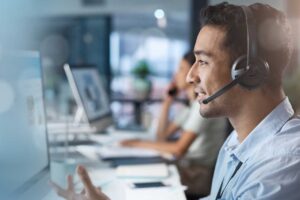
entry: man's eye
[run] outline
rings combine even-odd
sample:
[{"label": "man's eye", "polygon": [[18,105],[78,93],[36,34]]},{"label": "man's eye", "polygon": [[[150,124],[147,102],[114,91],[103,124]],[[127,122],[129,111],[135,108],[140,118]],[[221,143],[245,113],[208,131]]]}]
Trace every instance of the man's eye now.
[{"label": "man's eye", "polygon": [[202,65],[208,65],[208,62],[201,60],[199,60],[199,64]]}]

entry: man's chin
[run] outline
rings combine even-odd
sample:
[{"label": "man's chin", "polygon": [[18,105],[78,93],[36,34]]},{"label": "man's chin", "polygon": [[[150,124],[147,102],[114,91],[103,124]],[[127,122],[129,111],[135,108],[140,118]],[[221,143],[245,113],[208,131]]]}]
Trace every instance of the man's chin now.
[{"label": "man's chin", "polygon": [[220,117],[220,115],[218,115],[218,113],[212,110],[206,109],[200,109],[200,115],[205,118],[213,118]]}]

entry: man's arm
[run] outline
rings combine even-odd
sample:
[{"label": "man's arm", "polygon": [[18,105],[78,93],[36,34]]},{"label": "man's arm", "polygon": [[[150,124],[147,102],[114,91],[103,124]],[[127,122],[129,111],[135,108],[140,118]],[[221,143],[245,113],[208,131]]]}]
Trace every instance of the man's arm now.
[{"label": "man's arm", "polygon": [[182,157],[186,152],[191,144],[196,138],[197,136],[194,132],[184,131],[181,136],[178,140],[173,142],[163,141],[154,141],[156,142],[151,141],[131,140],[127,140],[122,142],[121,144],[125,146],[132,147],[140,147],[144,148],[153,149],[163,153],[170,153],[178,158]]}]

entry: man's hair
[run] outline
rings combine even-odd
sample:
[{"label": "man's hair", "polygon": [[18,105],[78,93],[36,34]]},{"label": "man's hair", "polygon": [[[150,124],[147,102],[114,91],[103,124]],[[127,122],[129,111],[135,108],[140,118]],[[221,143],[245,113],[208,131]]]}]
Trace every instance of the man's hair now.
[{"label": "man's hair", "polygon": [[[259,57],[265,60],[269,63],[271,72],[269,78],[272,82],[277,81],[276,85],[281,84],[281,80],[282,72],[289,63],[292,52],[291,29],[287,19],[283,13],[268,5],[257,3],[249,6],[249,8],[253,14],[257,33],[257,53]],[[202,27],[208,25],[220,27],[226,31],[226,35],[224,40],[223,47],[229,50],[232,61],[247,52],[247,34],[245,16],[241,7],[223,2],[225,3],[218,4],[214,6],[209,6],[201,10],[201,23]]]},{"label": "man's hair", "polygon": [[190,68],[195,62],[195,57],[193,51],[188,51],[190,52],[185,53],[183,57],[183,59],[187,61],[190,65]]}]

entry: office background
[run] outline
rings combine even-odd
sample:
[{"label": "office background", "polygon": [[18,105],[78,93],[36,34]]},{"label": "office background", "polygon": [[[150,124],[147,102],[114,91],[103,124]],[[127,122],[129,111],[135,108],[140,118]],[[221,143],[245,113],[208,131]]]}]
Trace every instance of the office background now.
[{"label": "office background", "polygon": [[[67,63],[73,66],[96,66],[109,96],[113,113],[115,124],[122,127],[151,127],[160,107],[160,103],[176,69],[179,61],[185,52],[192,49],[200,27],[198,19],[200,8],[210,4],[220,3],[220,0],[165,0],[161,1],[157,0],[146,1],[142,0],[50,0],[46,1],[34,0],[20,0],[16,2],[9,2],[2,0],[0,8],[1,15],[0,20],[0,62],[9,50],[32,50],[40,52],[43,75],[44,90],[48,122],[60,122],[65,120],[71,123],[77,108],[76,103],[63,69],[63,65]],[[284,80],[287,93],[296,110],[300,113],[300,86],[298,82],[300,75],[300,54],[299,50],[300,40],[298,36],[300,32],[300,3],[296,0],[261,0],[260,3],[267,3],[285,12],[292,23],[295,50]],[[3,81],[6,77],[0,80],[0,90],[2,94],[0,101],[0,114],[6,117],[5,113],[12,105],[12,99],[20,96],[11,95],[10,86]],[[20,124],[11,119],[7,124],[18,129]],[[242,0],[232,0],[231,3],[244,4]],[[181,96],[183,101],[179,101],[178,106],[182,105],[185,97]],[[5,144],[13,148],[14,142]],[[18,81],[13,75],[10,81]],[[247,5],[258,1],[250,0]],[[0,66],[3,72],[7,66]],[[13,153],[6,156],[14,158]]]},{"label": "office background", "polygon": [[[208,4],[214,4],[222,2],[221,0],[158,1],[130,0],[62,0],[40,1],[33,0],[14,3],[6,3],[2,12],[9,15],[1,20],[3,27],[1,36],[2,50],[6,45],[37,50],[41,52],[44,77],[44,82],[48,119],[57,119],[61,116],[73,114],[76,109],[76,104],[63,71],[63,64],[68,63],[72,65],[96,65],[103,80],[112,102],[111,107],[116,116],[123,116],[115,121],[121,124],[141,123],[141,116],[135,117],[143,111],[147,111],[147,106],[153,106],[162,99],[166,87],[177,67],[178,62],[184,53],[192,48],[199,29],[198,17],[200,8]],[[298,81],[300,75],[299,68],[300,59],[299,53],[300,39],[296,37],[300,31],[300,19],[299,2],[295,0],[280,1],[264,0],[259,2],[269,4],[285,12],[293,25],[295,50],[291,64],[287,71],[285,83],[288,94],[296,109],[299,110],[300,104],[300,88]],[[246,2],[239,0],[232,0],[231,3],[242,4]],[[143,71],[146,67],[146,72],[140,72],[135,68],[139,68]],[[247,1],[247,4],[255,3],[256,1]],[[11,23],[12,19],[19,23]]]}]

